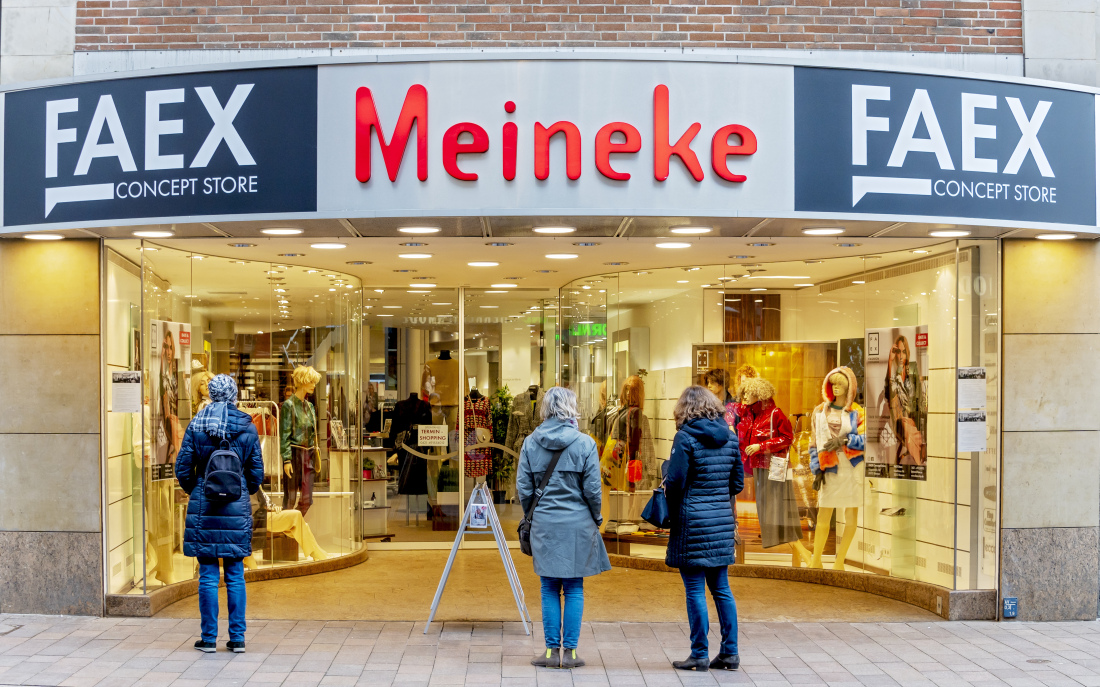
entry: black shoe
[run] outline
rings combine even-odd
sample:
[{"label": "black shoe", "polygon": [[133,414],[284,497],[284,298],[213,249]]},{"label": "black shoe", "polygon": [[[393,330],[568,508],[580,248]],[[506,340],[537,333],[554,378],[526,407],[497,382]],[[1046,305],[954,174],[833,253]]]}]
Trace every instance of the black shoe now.
[{"label": "black shoe", "polygon": [[681,670],[692,670],[702,672],[707,672],[709,669],[708,660],[705,658],[689,658],[683,661],[673,661],[673,668]]},{"label": "black shoe", "polygon": [[561,668],[566,669],[578,668],[586,665],[585,661],[577,656],[577,652],[576,649],[563,649],[561,659]]},{"label": "black shoe", "polygon": [[710,669],[721,670],[737,670],[739,667],[739,655],[735,654],[720,654],[709,664]]},{"label": "black shoe", "polygon": [[201,640],[196,641],[194,645],[195,649],[204,653],[212,653],[216,652],[216,643],[212,642],[208,642]]},{"label": "black shoe", "polygon": [[245,653],[245,641],[228,641],[226,645],[226,649],[234,653]]},{"label": "black shoe", "polygon": [[547,648],[544,652],[537,655],[529,662],[536,667],[557,668],[561,668],[561,659],[558,649]]}]

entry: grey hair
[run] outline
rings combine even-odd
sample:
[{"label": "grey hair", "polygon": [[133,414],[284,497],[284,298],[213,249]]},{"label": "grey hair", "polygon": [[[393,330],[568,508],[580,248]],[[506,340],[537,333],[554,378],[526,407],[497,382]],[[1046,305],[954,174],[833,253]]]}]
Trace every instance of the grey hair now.
[{"label": "grey hair", "polygon": [[705,387],[693,384],[683,391],[674,408],[673,413],[677,428],[690,421],[697,418],[705,418],[712,419],[724,416],[725,409],[716,396]]},{"label": "grey hair", "polygon": [[556,418],[569,421],[579,417],[576,394],[571,390],[558,385],[547,390],[541,404],[541,417],[543,421],[552,418]]}]

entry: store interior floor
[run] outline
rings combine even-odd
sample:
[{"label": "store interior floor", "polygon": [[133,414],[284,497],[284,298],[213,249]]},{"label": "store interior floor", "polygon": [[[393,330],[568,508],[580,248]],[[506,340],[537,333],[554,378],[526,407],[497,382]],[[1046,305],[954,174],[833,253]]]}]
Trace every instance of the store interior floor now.
[{"label": "store interior floor", "polygon": [[[396,551],[371,551],[369,559],[358,566],[330,573],[248,584],[247,615],[255,619],[425,621],[448,554],[445,550]],[[737,603],[739,620],[747,622],[935,622],[938,616],[905,603],[857,591],[793,582],[733,577],[729,580]],[[674,573],[615,568],[609,572],[586,580],[585,619],[591,621],[665,622],[685,620],[684,594],[680,576]],[[503,621],[519,619],[499,555],[496,550],[460,550],[435,619],[443,621]],[[512,555],[524,589],[529,610],[535,621],[540,620],[539,582],[529,558],[514,550]],[[193,596],[165,608],[157,617],[188,618],[199,616],[197,597]],[[221,617],[226,618],[224,588]],[[711,604],[712,619],[717,617]]]}]

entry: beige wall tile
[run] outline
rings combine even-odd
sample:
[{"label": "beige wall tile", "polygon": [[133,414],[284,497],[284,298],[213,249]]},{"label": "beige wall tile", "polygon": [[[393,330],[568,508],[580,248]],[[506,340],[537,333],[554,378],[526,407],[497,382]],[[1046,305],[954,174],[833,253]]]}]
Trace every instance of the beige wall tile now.
[{"label": "beige wall tile", "polygon": [[1054,242],[1033,240],[1007,240],[1004,244],[1004,333],[1100,333],[1100,252],[1096,243],[1091,241]]},{"label": "beige wall tile", "polygon": [[1002,526],[1007,528],[1070,527],[1095,527],[1100,520],[1100,459],[1095,448],[1100,438],[1100,432],[1093,431],[1075,432],[1005,432],[1003,436]]},{"label": "beige wall tile", "polygon": [[0,335],[0,360],[4,361],[5,381],[12,389],[23,390],[18,403],[11,404],[0,416],[0,433],[61,433],[100,434],[100,415],[99,336],[4,336]]},{"label": "beige wall tile", "polygon": [[36,242],[19,239],[0,239],[0,334],[98,334],[100,325],[99,268],[99,243],[92,240],[68,240],[56,242]]},{"label": "beige wall tile", "polygon": [[0,434],[0,531],[64,532],[98,532],[102,530],[100,511],[102,498],[99,435],[80,434]]},{"label": "beige wall tile", "polygon": [[1100,429],[1100,368],[1095,363],[1100,346],[1100,336],[1093,334],[1006,335],[1004,339],[1003,431],[1056,431]]}]

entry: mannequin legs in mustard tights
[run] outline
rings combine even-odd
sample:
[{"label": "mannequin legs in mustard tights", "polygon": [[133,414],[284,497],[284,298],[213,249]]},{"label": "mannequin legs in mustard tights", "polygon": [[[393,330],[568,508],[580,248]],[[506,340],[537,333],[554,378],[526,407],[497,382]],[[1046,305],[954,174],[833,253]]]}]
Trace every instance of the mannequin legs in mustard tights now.
[{"label": "mannequin legs in mustard tights", "polygon": [[[840,532],[838,523],[838,540],[835,561],[833,565],[833,570],[845,570],[845,561],[847,552],[855,536],[857,525],[858,508],[845,508],[845,523],[843,533]],[[822,555],[828,539],[834,508],[819,508],[815,534],[813,555],[809,568],[822,568]]]},{"label": "mannequin legs in mustard tights", "polygon": [[801,567],[802,564],[810,565],[812,558],[812,554],[801,541],[790,542],[792,554],[792,567]]}]

